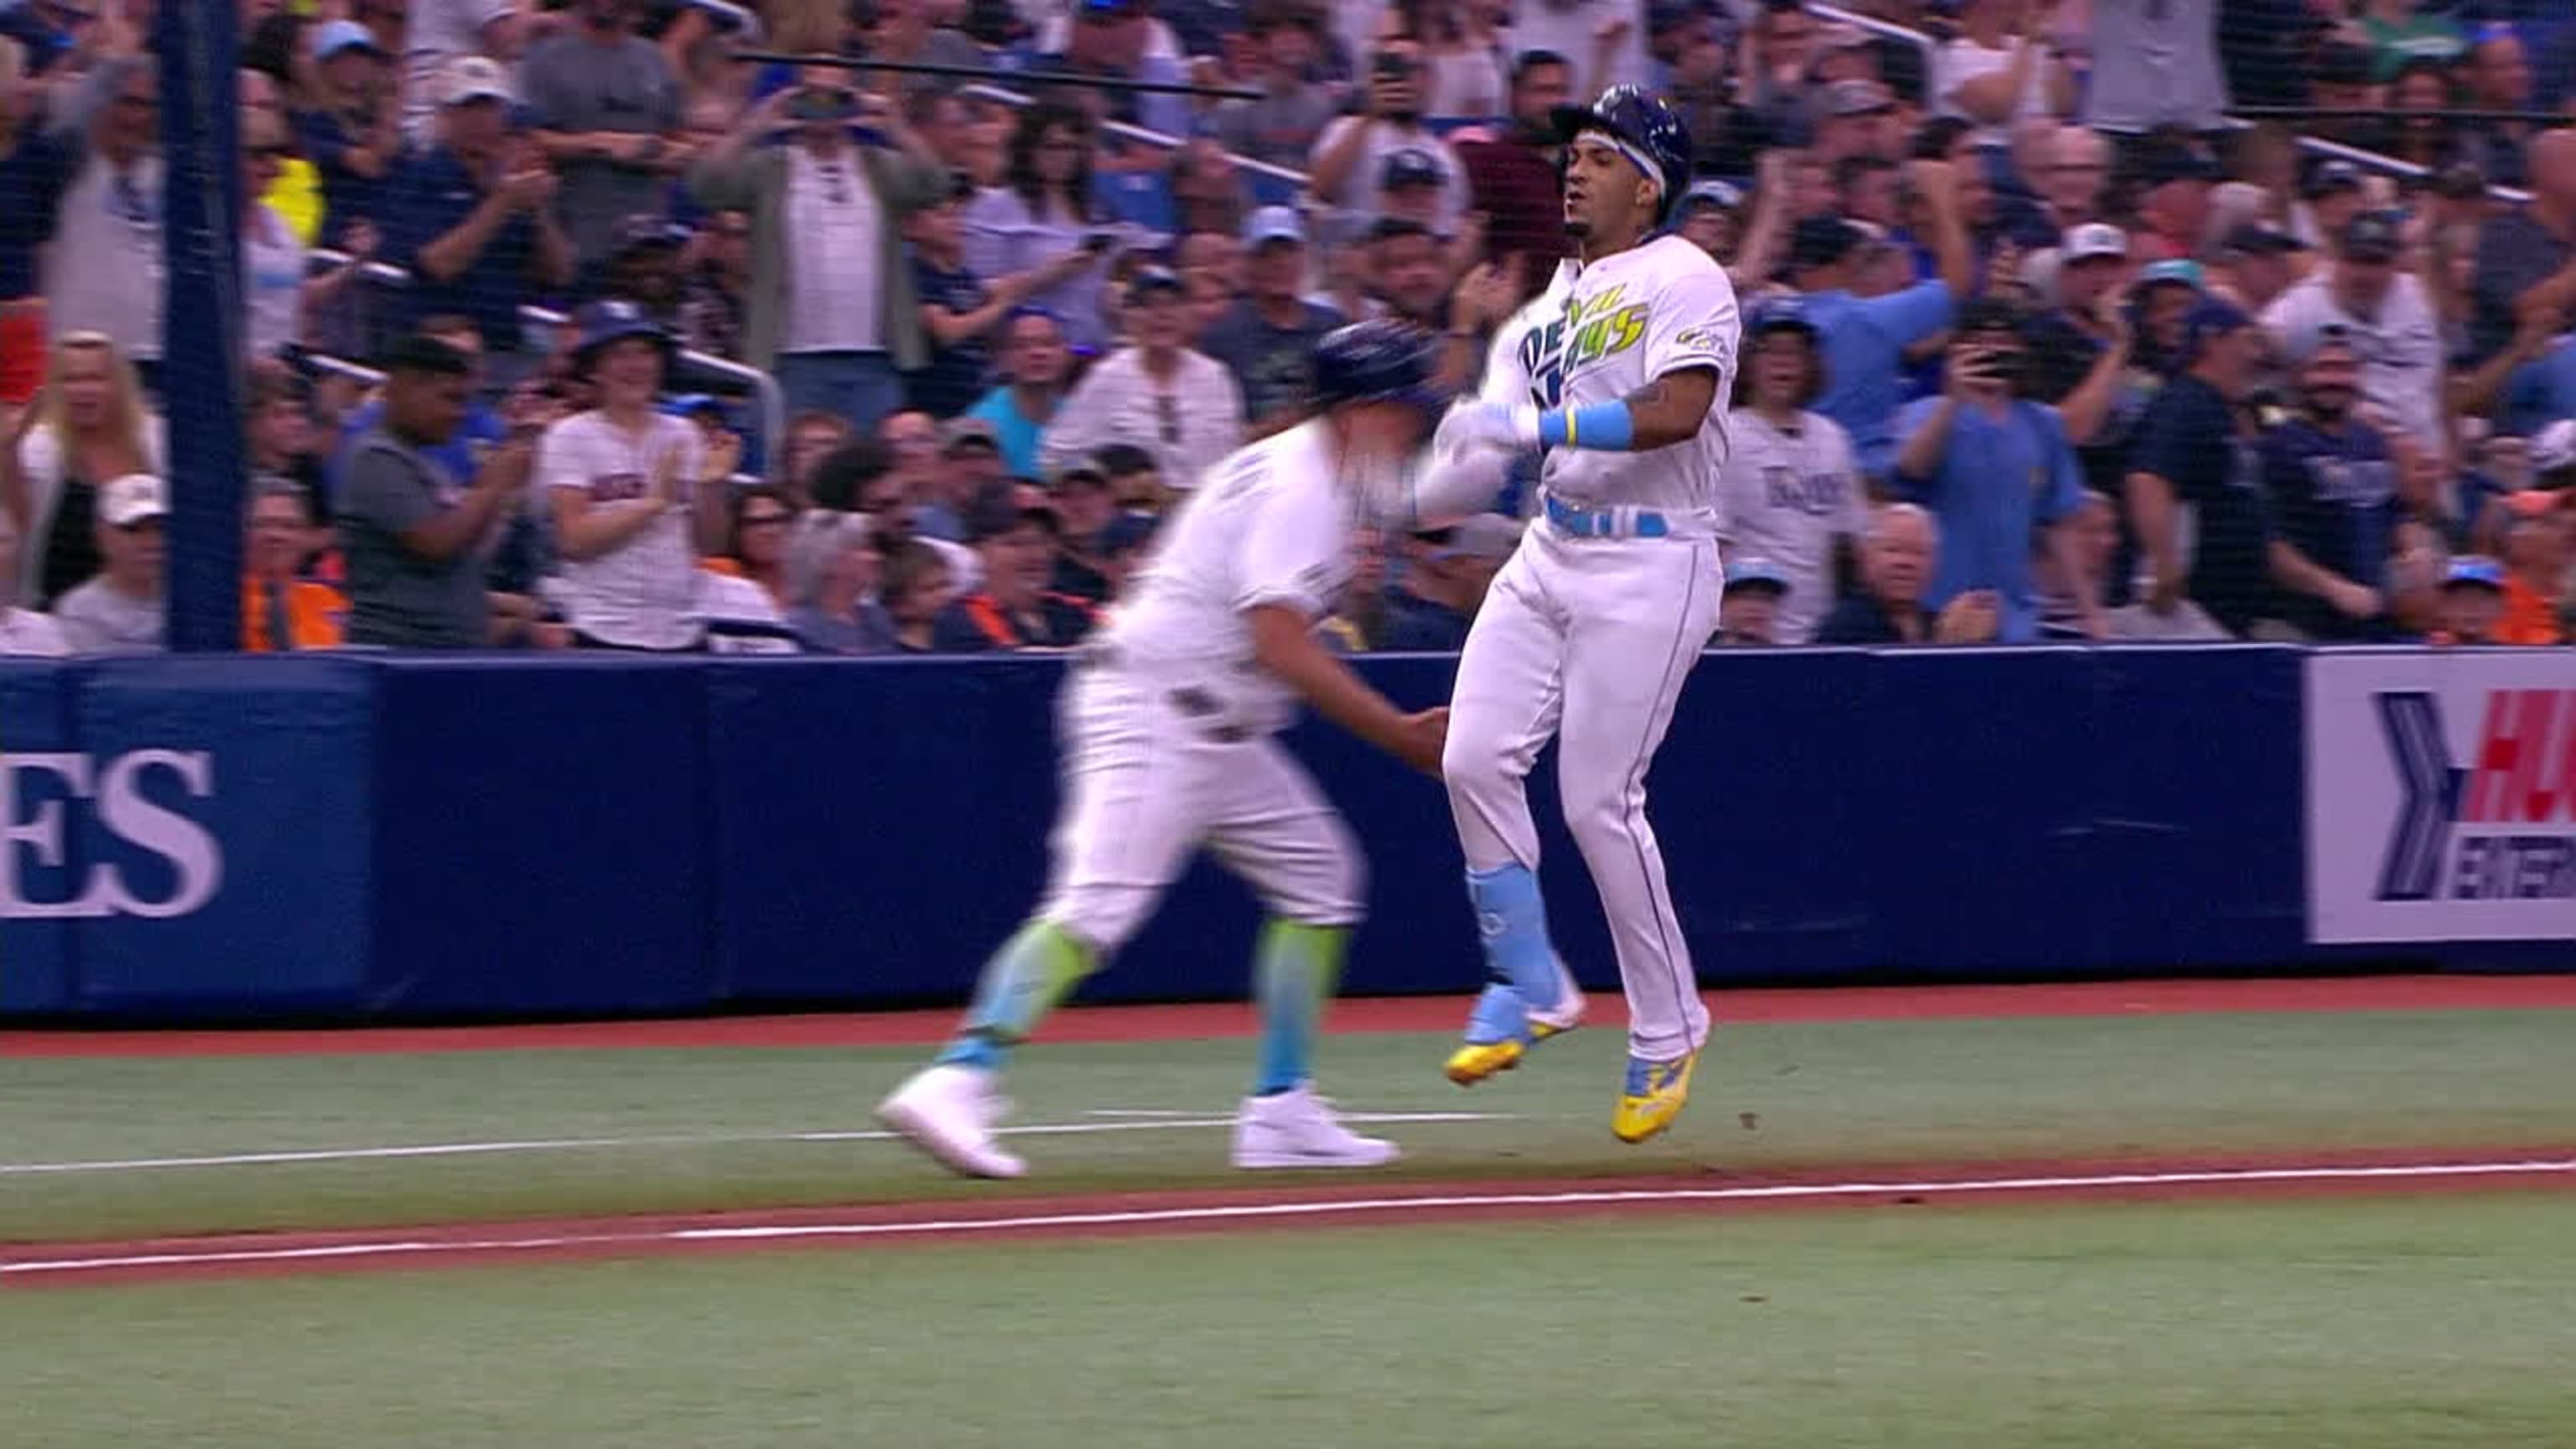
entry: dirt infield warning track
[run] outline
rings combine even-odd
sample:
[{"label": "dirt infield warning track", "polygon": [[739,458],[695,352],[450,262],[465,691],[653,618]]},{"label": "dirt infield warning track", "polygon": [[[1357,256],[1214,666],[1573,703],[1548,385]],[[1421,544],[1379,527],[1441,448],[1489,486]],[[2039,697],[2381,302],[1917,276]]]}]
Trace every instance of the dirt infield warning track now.
[{"label": "dirt infield warning track", "polygon": [[910,1202],[676,1217],[629,1217],[0,1247],[0,1283],[11,1287],[551,1262],[841,1246],[973,1243],[1206,1232],[1833,1208],[1885,1209],[2001,1202],[2061,1203],[2576,1188],[2576,1145],[2509,1155],[2381,1152],[2334,1154],[2296,1160],[2252,1157],[2185,1160],[1931,1164],[1775,1175],[1705,1172],[1650,1178],[1458,1183],[1341,1180],[1327,1187],[1307,1181],[1260,1188],[1044,1197],[1019,1194],[978,1202]]},{"label": "dirt infield warning track", "polygon": [[[2226,981],[2191,980],[2021,985],[1736,990],[1704,994],[1717,1020],[1735,1023],[2107,1016],[2172,1013],[2576,1009],[2576,975],[2459,976],[2441,975]],[[808,1048],[935,1044],[954,1027],[954,1011],[875,1013],[460,1027],[202,1031],[0,1031],[0,1058],[228,1055],[562,1049]],[[1122,1042],[1249,1035],[1253,1017],[1243,1002],[1192,1005],[1075,1007],[1049,1021],[1050,1042]],[[1449,1031],[1462,1021],[1468,996],[1356,999],[1335,1004],[1329,1028],[1337,1032]],[[1593,1022],[1614,1027],[1625,1023],[1617,993],[1596,994]]]}]

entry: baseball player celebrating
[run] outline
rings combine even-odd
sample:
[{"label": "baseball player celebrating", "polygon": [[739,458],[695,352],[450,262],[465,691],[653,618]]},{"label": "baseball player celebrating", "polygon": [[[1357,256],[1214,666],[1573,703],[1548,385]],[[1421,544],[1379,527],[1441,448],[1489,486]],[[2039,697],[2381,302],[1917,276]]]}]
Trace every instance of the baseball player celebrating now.
[{"label": "baseball player celebrating", "polygon": [[1631,1011],[1630,1058],[1612,1130],[1633,1144],[1663,1132],[1681,1112],[1709,1022],[1668,894],[1659,847],[1644,815],[1644,778],[1688,671],[1715,629],[1722,595],[1713,490],[1729,448],[1725,409],[1737,364],[1739,311],[1729,278],[1707,254],[1675,234],[1660,234],[1689,183],[1691,139],[1668,105],[1623,85],[1555,116],[1566,149],[1562,212],[1578,252],[1496,341],[1483,394],[1445,418],[1415,504],[1428,510],[1479,486],[1495,455],[1542,449],[1543,517],[1496,579],[1460,658],[1443,766],[1491,978],[1446,1069],[1463,1086],[1514,1066],[1531,1043],[1575,1025],[1584,1003],[1550,941],[1535,870],[1540,856],[1524,778],[1549,735],[1558,735],[1562,810],[1604,903]]},{"label": "baseball player celebrating", "polygon": [[1297,700],[1410,764],[1437,773],[1447,710],[1403,714],[1324,648],[1313,631],[1355,569],[1350,546],[1373,479],[1392,480],[1419,446],[1433,408],[1425,392],[1438,358],[1430,335],[1388,320],[1342,327],[1318,343],[1313,372],[1319,417],[1239,451],[1209,474],[1108,624],[1070,673],[1061,704],[1064,791],[1048,892],[1036,915],[987,963],[974,1000],[949,1047],[880,1104],[879,1119],[942,1163],[971,1177],[1017,1178],[1026,1165],[994,1142],[998,1072],[1049,1010],[1130,937],[1202,843],[1251,884],[1268,911],[1256,962],[1261,1047],[1257,1079],[1237,1118],[1231,1157],[1237,1168],[1367,1167],[1395,1160],[1395,1145],[1350,1133],[1308,1085],[1310,1045],[1362,906],[1362,864],[1340,818],[1273,735],[1291,721]]}]

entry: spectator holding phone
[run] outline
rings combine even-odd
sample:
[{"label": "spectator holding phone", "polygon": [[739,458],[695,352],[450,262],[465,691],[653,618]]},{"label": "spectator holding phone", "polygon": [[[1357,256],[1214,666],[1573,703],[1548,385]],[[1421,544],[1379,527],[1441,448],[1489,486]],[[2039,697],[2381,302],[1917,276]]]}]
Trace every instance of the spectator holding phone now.
[{"label": "spectator holding phone", "polygon": [[[775,372],[791,409],[828,411],[865,433],[903,402],[898,370],[919,369],[929,360],[912,272],[901,251],[901,220],[946,196],[947,172],[898,111],[881,96],[854,91],[837,70],[815,66],[799,86],[778,92],[758,107],[691,172],[691,190],[707,208],[745,210],[752,218],[744,362]],[[791,134],[785,146],[758,145],[783,129]]]},{"label": "spectator holding phone", "polygon": [[1092,173],[1096,136],[1088,115],[1065,104],[1041,102],[1021,112],[1010,141],[1004,183],[984,189],[966,206],[961,218],[966,269],[986,279],[1053,268],[1076,256],[1060,278],[1025,299],[1057,316],[1070,345],[1082,351],[1100,351],[1111,341],[1102,297],[1116,243],[1115,233],[1103,225],[1093,194]]},{"label": "spectator holding phone", "polygon": [[953,175],[946,198],[913,214],[905,224],[921,318],[931,354],[928,367],[905,376],[908,405],[945,421],[977,403],[992,365],[993,341],[1025,298],[1053,287],[1093,265],[1093,257],[1077,249],[1035,269],[996,278],[980,278],[964,265],[962,215],[965,203],[977,193],[972,183]]},{"label": "spectator holding phone", "polygon": [[1384,185],[1390,160],[1399,152],[1420,151],[1440,172],[1435,229],[1453,231],[1466,211],[1470,195],[1464,166],[1447,144],[1423,125],[1425,74],[1421,48],[1411,40],[1391,39],[1380,43],[1373,58],[1361,113],[1336,120],[1317,141],[1311,160],[1313,198],[1365,218],[1385,213]]}]

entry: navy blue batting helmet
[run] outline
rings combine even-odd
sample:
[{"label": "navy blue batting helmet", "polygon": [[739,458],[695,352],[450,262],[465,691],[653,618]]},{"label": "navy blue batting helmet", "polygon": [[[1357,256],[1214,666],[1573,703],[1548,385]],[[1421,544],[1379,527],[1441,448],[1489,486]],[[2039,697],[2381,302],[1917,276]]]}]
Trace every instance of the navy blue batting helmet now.
[{"label": "navy blue batting helmet", "polygon": [[1392,319],[1378,319],[1342,326],[1319,339],[1314,352],[1314,402],[1320,409],[1353,402],[1382,401],[1427,402],[1430,381],[1438,367],[1438,343],[1429,331]]},{"label": "navy blue batting helmet", "polygon": [[1588,107],[1557,107],[1552,120],[1559,140],[1569,142],[1587,131],[1609,136],[1660,187],[1659,220],[1670,220],[1691,180],[1693,145],[1685,125],[1670,104],[1631,85],[1612,86]]}]

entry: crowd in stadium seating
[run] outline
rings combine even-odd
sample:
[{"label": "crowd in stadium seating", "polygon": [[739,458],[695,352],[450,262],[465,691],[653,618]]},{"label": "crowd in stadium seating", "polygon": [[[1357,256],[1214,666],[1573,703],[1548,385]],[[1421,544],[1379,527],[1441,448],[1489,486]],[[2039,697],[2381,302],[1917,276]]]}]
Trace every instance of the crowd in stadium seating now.
[{"label": "crowd in stadium seating", "polygon": [[[1550,108],[1629,82],[1669,95],[1690,123],[1698,172],[1672,223],[1731,271],[1746,315],[1723,508],[1729,585],[1718,645],[2232,639],[2567,643],[2576,596],[2576,128],[2576,23],[2536,0],[1769,0],[246,0],[241,10],[242,337],[247,371],[243,649],[502,647],[887,654],[1062,648],[1080,642],[1147,556],[1159,521],[1229,449],[1297,417],[1315,339],[1345,320],[1393,314],[1440,335],[1445,386],[1474,388],[1497,330],[1562,260]],[[151,1],[0,0],[0,653],[49,654],[161,648],[165,517],[187,445],[161,422],[165,236]],[[1455,649],[1537,500],[1529,474],[1486,516],[1431,533],[1364,536],[1370,564],[1326,629],[1347,649]],[[953,67],[944,75],[736,60],[748,47]],[[1068,76],[1234,89],[1234,98],[1036,79]],[[765,428],[750,374],[775,379],[785,426]],[[2245,124],[2254,106],[2318,112]]]}]

